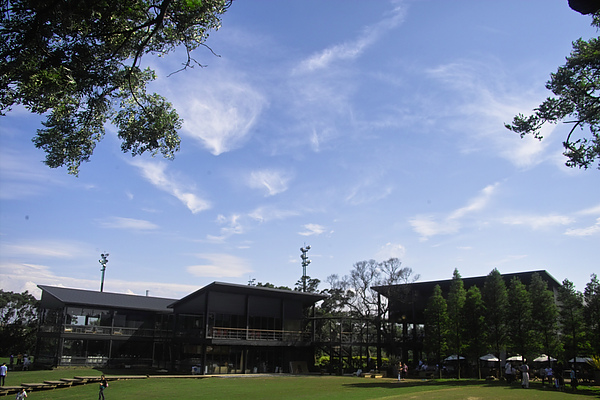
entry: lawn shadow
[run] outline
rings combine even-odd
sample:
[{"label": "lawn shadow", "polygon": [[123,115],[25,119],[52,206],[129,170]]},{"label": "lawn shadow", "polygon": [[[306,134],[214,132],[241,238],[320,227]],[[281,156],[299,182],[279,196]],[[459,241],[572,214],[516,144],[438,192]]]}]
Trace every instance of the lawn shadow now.
[{"label": "lawn shadow", "polygon": [[[368,381],[344,384],[343,386],[348,387],[364,388],[375,387],[386,389],[398,389],[404,387],[442,386],[451,387],[481,386],[486,387],[503,387],[507,390],[519,390],[524,391],[524,395],[528,390],[545,391],[557,391],[553,387],[539,383],[531,383],[528,389],[522,388],[520,384],[515,383],[510,385],[505,382],[499,381],[491,381],[467,379],[455,380],[413,380],[409,379],[404,381],[390,380],[377,380],[376,382]],[[589,386],[580,386],[577,390],[573,391],[571,387],[567,386],[563,392],[565,395],[574,394],[596,397],[600,398],[600,388],[596,389]]]}]

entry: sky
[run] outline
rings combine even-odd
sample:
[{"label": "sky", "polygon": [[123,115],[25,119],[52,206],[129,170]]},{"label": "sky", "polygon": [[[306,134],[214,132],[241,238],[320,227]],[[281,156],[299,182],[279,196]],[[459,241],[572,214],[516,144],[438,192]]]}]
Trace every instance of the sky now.
[{"label": "sky", "polygon": [[567,278],[582,292],[592,273],[600,273],[600,171],[566,168],[562,144],[571,126],[563,123],[543,127],[544,139],[522,138],[503,127],[518,113],[528,114],[550,94],[544,84],[569,53],[573,39],[598,36],[590,18],[570,9],[566,0],[447,1],[255,0],[234,2],[206,43],[215,54],[202,46],[192,55],[205,66],[178,72],[186,54],[180,50],[161,59],[146,55],[142,62],[158,72],[151,89],[169,98],[182,117],[181,150],[173,160],[123,154],[112,125],[89,161],[81,166],[79,177],[70,176],[65,168],[51,169],[43,165],[44,154],[30,142],[44,119],[17,107],[0,119],[0,289],[40,294],[37,284],[99,290],[101,278],[100,254],[109,253],[103,290],[178,299],[214,281],[245,284],[252,281],[293,287],[302,275],[300,247],[310,245],[307,275],[321,280],[320,290],[327,288],[327,277],[348,275],[357,261],[398,258],[424,281],[451,278],[455,267],[463,277],[483,276],[496,268],[502,273],[545,269],[560,282]]}]

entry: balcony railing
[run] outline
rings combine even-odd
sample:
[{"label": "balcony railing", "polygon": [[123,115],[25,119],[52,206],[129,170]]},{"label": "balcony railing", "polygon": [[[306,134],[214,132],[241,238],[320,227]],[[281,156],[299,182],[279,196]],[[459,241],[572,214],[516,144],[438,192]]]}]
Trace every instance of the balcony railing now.
[{"label": "balcony railing", "polygon": [[311,340],[311,336],[310,333],[298,331],[274,330],[235,328],[215,327],[209,330],[208,338],[219,339],[244,340],[257,341],[272,341],[295,342],[307,342]]},{"label": "balcony railing", "polygon": [[45,325],[40,327],[40,331],[50,333],[55,332],[69,334],[80,334],[118,336],[132,336],[155,337],[167,337],[170,332],[166,330],[154,329],[133,328],[123,327],[115,327],[91,325],[77,325],[66,324],[58,326]]}]

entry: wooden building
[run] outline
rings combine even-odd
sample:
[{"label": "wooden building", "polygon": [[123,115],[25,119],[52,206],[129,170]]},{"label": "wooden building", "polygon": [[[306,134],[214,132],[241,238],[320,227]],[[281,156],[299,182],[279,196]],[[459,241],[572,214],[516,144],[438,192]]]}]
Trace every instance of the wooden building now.
[{"label": "wooden building", "polygon": [[326,296],[300,292],[215,282],[179,300],[93,291],[38,285],[42,293],[36,362],[55,366],[76,365],[125,367],[153,367],[207,373],[287,372],[304,368],[312,363],[314,355],[314,333],[308,318],[311,307]]}]

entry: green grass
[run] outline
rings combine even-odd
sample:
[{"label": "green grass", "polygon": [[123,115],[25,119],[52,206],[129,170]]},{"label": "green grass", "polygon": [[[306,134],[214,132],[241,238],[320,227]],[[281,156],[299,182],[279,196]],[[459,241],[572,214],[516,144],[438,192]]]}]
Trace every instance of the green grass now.
[{"label": "green grass", "polygon": [[[529,399],[571,399],[596,398],[600,397],[600,388],[581,386],[577,393],[572,393],[569,387],[566,392],[559,392],[543,387],[539,382],[533,382],[530,389],[523,389],[518,385],[509,386],[500,382],[488,383],[484,381],[468,380],[417,381],[399,382],[394,379],[381,379],[329,376],[299,376],[279,375],[271,377],[250,376],[246,377],[228,377],[193,379],[159,378],[112,381],[105,393],[107,400],[121,399],[168,400],[175,398],[188,399],[199,398],[237,400],[264,400],[275,399],[298,400],[302,399],[321,400],[414,399]],[[61,370],[12,372],[6,385],[74,377],[76,375],[101,375],[101,371],[86,369],[59,369]],[[28,398],[50,400],[56,399],[67,400],[95,399],[98,392],[98,384],[88,384],[69,388],[32,392]],[[120,375],[132,375],[126,371],[120,371]],[[107,375],[112,375],[115,371],[105,371]]]}]

